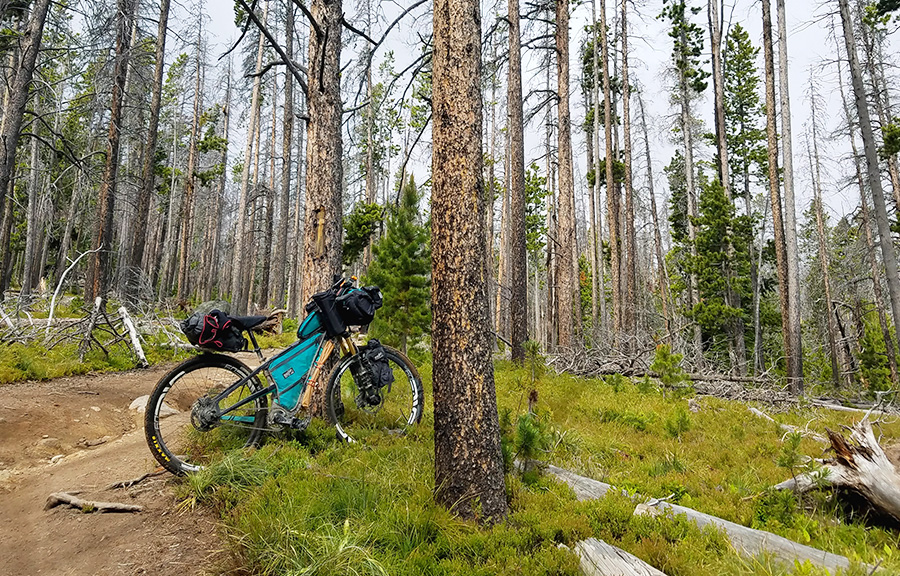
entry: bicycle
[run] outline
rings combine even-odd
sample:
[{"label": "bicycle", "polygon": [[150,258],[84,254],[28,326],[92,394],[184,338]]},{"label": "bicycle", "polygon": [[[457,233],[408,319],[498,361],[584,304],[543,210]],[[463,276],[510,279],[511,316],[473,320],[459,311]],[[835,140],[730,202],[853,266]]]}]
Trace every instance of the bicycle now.
[{"label": "bicycle", "polygon": [[337,350],[341,357],[329,376],[325,389],[326,419],[335,426],[339,441],[354,442],[374,429],[387,429],[395,433],[403,433],[422,419],[424,395],[421,378],[412,362],[400,351],[371,340],[364,346],[357,346],[347,328],[361,318],[343,318],[337,312],[338,305],[360,289],[354,286],[355,278],[341,278],[330,289],[313,295],[306,309],[308,313],[298,329],[298,341],[268,360],[263,356],[252,330],[268,318],[264,316],[229,317],[237,331],[248,334],[260,364],[255,370],[233,356],[207,351],[180,364],[161,379],[149,398],[145,415],[145,432],[148,444],[155,458],[165,469],[177,475],[198,471],[209,461],[208,454],[217,450],[259,446],[265,434],[289,429],[304,430],[310,422],[310,403],[328,361]]}]

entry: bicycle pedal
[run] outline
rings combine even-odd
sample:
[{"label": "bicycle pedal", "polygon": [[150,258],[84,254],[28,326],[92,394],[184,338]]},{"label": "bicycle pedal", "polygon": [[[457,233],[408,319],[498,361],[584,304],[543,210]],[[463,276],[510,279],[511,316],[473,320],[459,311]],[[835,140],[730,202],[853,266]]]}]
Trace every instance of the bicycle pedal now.
[{"label": "bicycle pedal", "polygon": [[273,418],[274,423],[297,430],[305,430],[308,425],[308,421],[305,419],[299,419],[283,413],[276,413]]}]

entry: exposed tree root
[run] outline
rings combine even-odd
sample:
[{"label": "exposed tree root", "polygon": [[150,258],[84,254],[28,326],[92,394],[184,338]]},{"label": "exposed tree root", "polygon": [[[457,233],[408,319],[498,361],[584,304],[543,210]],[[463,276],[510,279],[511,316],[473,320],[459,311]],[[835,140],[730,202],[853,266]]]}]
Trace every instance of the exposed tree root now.
[{"label": "exposed tree root", "polygon": [[68,492],[60,492],[50,494],[44,509],[48,510],[59,505],[65,504],[86,512],[139,512],[143,510],[143,506],[118,503],[84,500]]}]

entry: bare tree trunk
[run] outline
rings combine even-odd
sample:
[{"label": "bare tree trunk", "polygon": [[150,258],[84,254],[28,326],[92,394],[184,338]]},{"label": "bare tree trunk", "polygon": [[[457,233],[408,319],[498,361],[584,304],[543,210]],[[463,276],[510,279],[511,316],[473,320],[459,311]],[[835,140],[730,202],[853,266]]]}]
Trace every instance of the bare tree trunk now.
[{"label": "bare tree trunk", "polygon": [[194,181],[197,159],[198,134],[201,109],[201,74],[202,68],[201,53],[202,31],[202,17],[198,19],[196,68],[193,112],[187,169],[185,181],[185,190],[182,208],[181,234],[176,297],[176,301],[182,301],[188,298],[189,293],[188,276],[192,244],[192,229],[195,187]]},{"label": "bare tree trunk", "polygon": [[[869,264],[870,276],[872,280],[875,303],[879,324],[885,344],[893,385],[898,385],[898,368],[894,342],[885,312],[886,308],[881,282],[879,266],[876,255],[876,251],[871,229],[871,217],[865,190],[865,184],[862,172],[861,159],[856,142],[856,130],[843,84],[843,72],[838,58],[838,78],[844,113],[849,131],[851,147],[856,171],[856,179],[859,192],[861,211],[861,221],[860,226],[864,231],[866,246],[866,258]],[[840,324],[840,318],[835,307],[833,313]],[[852,363],[853,359],[848,347],[848,360]],[[847,379],[849,384],[851,377],[848,373]]]},{"label": "bare tree trunk", "polygon": [[116,53],[111,103],[109,134],[107,140],[106,166],[99,194],[97,212],[97,231],[93,248],[99,251],[91,257],[85,285],[85,301],[89,302],[99,297],[106,300],[111,272],[109,257],[112,241],[114,205],[117,189],[120,137],[125,82],[130,48],[130,33],[136,6],[136,0],[118,0],[117,34]]},{"label": "bare tree trunk", "polygon": [[132,233],[132,241],[129,266],[141,267],[147,239],[147,222],[149,218],[149,211],[154,189],[154,165],[157,141],[165,60],[165,47],[170,4],[170,0],[161,0],[158,30],[156,41],[154,76],[148,125],[147,139],[144,152],[140,187],[138,195],[136,216]]},{"label": "bare tree trunk", "polygon": [[[288,239],[290,215],[291,170],[292,164],[291,160],[294,117],[293,75],[290,70],[286,70],[284,84],[284,112],[282,122],[283,131],[282,138],[281,193],[280,203],[277,252],[278,256],[275,263],[274,305],[279,308],[283,308],[286,303],[287,264],[291,259],[288,254]],[[294,29],[294,7],[289,4],[286,10],[286,19],[285,30],[286,40],[285,53],[289,59],[293,59]]]},{"label": "bare tree trunk", "polygon": [[[720,18],[720,0],[708,0],[708,15],[712,54],[713,83],[714,87],[716,147],[718,155],[718,176],[728,202],[732,202],[731,178],[725,130],[724,91],[724,81],[721,52],[722,38],[722,26]],[[744,339],[744,323],[740,317],[729,321],[727,329],[729,333],[729,348],[733,370],[740,376],[746,375],[746,347]],[[727,264],[725,268],[726,280],[725,302],[734,309],[742,309],[741,296],[734,288],[735,279],[733,268]],[[730,260],[734,255],[734,246],[729,236],[727,251]]]},{"label": "bare tree trunk", "polygon": [[558,119],[559,202],[558,225],[559,261],[559,274],[556,280],[559,294],[557,300],[558,344],[562,347],[573,346],[573,330],[576,318],[581,312],[574,307],[578,284],[575,236],[576,232],[575,223],[573,162],[571,136],[571,124],[569,104],[569,0],[556,0],[556,40],[559,108]]},{"label": "bare tree trunk", "polygon": [[625,240],[626,250],[625,283],[626,288],[623,325],[626,334],[629,338],[628,349],[635,344],[634,340],[636,335],[637,289],[637,276],[636,271],[637,249],[636,243],[632,162],[631,122],[630,111],[631,88],[629,80],[627,0],[622,0],[621,8],[622,74],[622,121],[623,125],[625,177],[624,187],[625,191]]},{"label": "bare tree trunk", "polygon": [[[683,141],[685,164],[685,177],[687,197],[688,217],[688,234],[690,245],[691,260],[696,260],[697,256],[696,243],[697,230],[694,222],[698,216],[696,190],[694,174],[693,143],[693,132],[690,110],[690,90],[687,80],[682,73],[679,83],[681,94],[681,112],[680,119]],[[701,365],[704,363],[703,354],[702,333],[698,322],[692,322],[692,346],[695,357],[695,361]],[[690,271],[688,291],[691,310],[699,304],[699,292],[696,272]],[[687,45],[686,37],[682,37],[682,44]]]},{"label": "bare tree trunk", "polygon": [[788,382],[794,394],[803,394],[803,383],[799,267],[799,253],[797,245],[796,214],[794,194],[791,118],[788,75],[787,34],[786,27],[785,0],[776,0],[779,31],[779,79],[782,155],[782,176],[784,187],[784,232],[787,255],[788,307],[789,321],[791,325],[792,353],[788,357]]},{"label": "bare tree trunk", "polygon": [[665,341],[671,346],[671,332],[672,324],[669,309],[669,296],[670,292],[667,267],[661,237],[661,228],[658,216],[654,188],[654,183],[650,150],[648,128],[644,108],[642,95],[638,92],[638,102],[640,110],[643,132],[647,165],[647,180],[649,189],[651,212],[654,231],[654,241],[660,286],[660,295],[664,324]]},{"label": "bare tree trunk", "polygon": [[[765,68],[768,156],[768,168],[769,188],[773,218],[774,236],[782,318],[782,332],[788,369],[788,378],[792,376],[791,367],[795,365],[792,358],[801,351],[794,349],[794,340],[791,334],[793,328],[790,318],[788,303],[789,288],[788,284],[787,253],[781,207],[780,176],[778,165],[778,139],[775,114],[775,77],[771,23],[770,0],[763,0],[763,36]],[[796,379],[790,381],[796,384]]]},{"label": "bare tree trunk", "polygon": [[523,105],[522,101],[521,56],[519,16],[519,0],[509,0],[508,6],[509,34],[509,62],[508,95],[510,147],[508,153],[510,157],[510,258],[511,280],[510,303],[511,353],[513,361],[524,362],[525,358],[524,343],[527,339],[527,279],[525,173]]},{"label": "bare tree trunk", "polygon": [[623,314],[622,313],[623,301],[621,274],[621,249],[619,225],[619,215],[620,205],[617,186],[615,182],[614,167],[617,159],[614,149],[612,126],[613,122],[613,108],[609,68],[609,47],[606,29],[606,0],[602,0],[600,8],[600,39],[602,54],[601,64],[604,99],[605,157],[605,175],[608,213],[607,220],[609,232],[608,241],[610,256],[612,307],[612,334],[615,342],[622,327]]},{"label": "bare tree trunk", "polygon": [[480,9],[475,0],[436,0],[434,10],[434,44],[433,73],[434,83],[432,232],[435,441],[435,500],[464,517],[490,523],[501,521],[507,515],[507,508],[491,355],[484,273],[483,213],[484,209],[481,133],[482,111],[480,89]]},{"label": "bare tree trunk", "polygon": [[[248,124],[248,134],[243,159],[240,194],[237,210],[237,218],[234,232],[235,236],[233,261],[236,268],[232,273],[231,296],[233,311],[238,313],[245,310],[250,291],[247,281],[250,275],[249,270],[254,258],[248,254],[253,246],[247,243],[249,199],[250,167],[254,138],[258,130],[259,118],[260,85],[261,79],[259,75],[261,70],[265,44],[265,37],[260,34],[257,50],[257,55],[254,80],[250,106],[250,116]],[[269,4],[268,0],[265,4],[262,20],[265,24],[268,18]]]},{"label": "bare tree trunk", "polygon": [[814,92],[811,99],[812,113],[811,121],[812,127],[812,150],[808,150],[810,162],[810,170],[814,177],[814,202],[818,239],[819,260],[824,282],[829,353],[832,367],[832,379],[836,388],[841,386],[842,363],[839,358],[839,351],[836,344],[836,329],[834,316],[832,312],[833,304],[829,270],[830,266],[829,255],[826,244],[821,193],[821,173],[818,150],[817,109],[817,96]]},{"label": "bare tree trunk", "polygon": [[29,180],[26,219],[26,241],[23,266],[22,282],[20,296],[24,301],[29,297],[33,286],[34,270],[34,254],[38,231],[38,203],[40,192],[38,138],[32,138],[31,147],[31,159],[30,168],[31,172]]},{"label": "bare tree trunk", "polygon": [[43,31],[49,6],[49,0],[36,0],[32,8],[29,24],[20,40],[21,52],[18,69],[10,87],[7,107],[4,108],[2,130],[0,134],[0,207],[6,204],[4,200],[9,190],[15,168],[15,156],[19,141],[24,113],[42,39]]},{"label": "bare tree trunk", "polygon": [[850,70],[859,123],[862,134],[867,167],[868,183],[872,194],[884,268],[889,290],[895,333],[900,335],[900,275],[898,269],[897,257],[892,243],[890,225],[880,175],[877,150],[866,100],[866,95],[856,51],[849,9],[847,0],[839,0],[846,49],[849,59]]},{"label": "bare tree trunk", "polygon": [[600,88],[601,80],[599,60],[600,43],[596,13],[596,0],[592,0],[592,35],[593,41],[592,58],[593,70],[592,89],[593,111],[593,139],[595,146],[592,161],[594,168],[594,183],[591,193],[594,204],[592,217],[596,225],[592,230],[594,245],[592,259],[595,263],[595,268],[598,272],[594,282],[596,289],[595,300],[598,300],[599,318],[594,325],[594,338],[600,338],[600,325],[607,323],[607,316],[605,292],[605,259],[603,255],[602,206],[600,190],[599,160],[600,138],[599,124]]}]

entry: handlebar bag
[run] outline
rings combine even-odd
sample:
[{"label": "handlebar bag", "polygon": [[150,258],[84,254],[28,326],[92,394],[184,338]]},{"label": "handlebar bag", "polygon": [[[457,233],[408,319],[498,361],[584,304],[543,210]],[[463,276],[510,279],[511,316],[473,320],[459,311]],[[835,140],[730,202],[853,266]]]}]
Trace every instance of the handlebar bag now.
[{"label": "handlebar bag", "polygon": [[347,325],[365,325],[371,323],[375,316],[376,310],[382,306],[383,301],[380,289],[376,285],[359,289],[355,289],[337,298],[336,300],[339,312],[342,318]]}]

